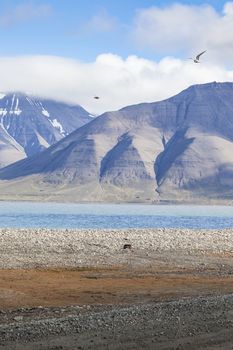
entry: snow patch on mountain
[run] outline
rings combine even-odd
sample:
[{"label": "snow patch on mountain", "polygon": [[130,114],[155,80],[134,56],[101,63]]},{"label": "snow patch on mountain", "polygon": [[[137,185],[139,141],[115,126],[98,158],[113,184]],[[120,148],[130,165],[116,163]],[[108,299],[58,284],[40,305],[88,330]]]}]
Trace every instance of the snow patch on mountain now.
[{"label": "snow patch on mountain", "polygon": [[19,116],[22,112],[22,110],[18,109],[13,110],[9,111],[9,114],[14,114]]},{"label": "snow patch on mountain", "polygon": [[9,112],[5,109],[7,108],[0,108],[0,115],[2,116],[4,116]]},{"label": "snow patch on mountain", "polygon": [[50,116],[49,112],[42,107],[42,114],[47,117],[49,118]]},{"label": "snow patch on mountain", "polygon": [[26,99],[31,106],[35,106],[34,105],[32,101],[29,97],[26,97]]},{"label": "snow patch on mountain", "polygon": [[[75,130],[92,120],[88,112],[78,105],[74,106],[61,102],[43,99],[38,97],[18,92],[4,94],[0,94],[0,142],[5,148],[14,149],[21,147],[20,153],[18,156],[14,152],[14,161],[26,156],[30,156],[42,151],[63,138]],[[1,161],[1,156],[3,146],[0,150],[0,167],[9,164],[11,157],[9,157],[9,162],[7,162],[7,157],[4,156],[5,165]]]},{"label": "snow patch on mountain", "polygon": [[57,119],[52,119],[54,120],[50,120],[51,124],[57,129],[59,129],[60,133],[65,135],[65,131],[62,126],[58,121]]}]

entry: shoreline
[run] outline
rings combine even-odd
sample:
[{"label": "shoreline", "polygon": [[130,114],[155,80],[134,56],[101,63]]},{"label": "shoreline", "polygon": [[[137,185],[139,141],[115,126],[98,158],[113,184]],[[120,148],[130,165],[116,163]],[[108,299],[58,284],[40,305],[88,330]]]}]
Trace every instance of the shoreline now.
[{"label": "shoreline", "polygon": [[53,204],[59,204],[63,205],[66,204],[89,205],[126,205],[134,205],[157,206],[182,206],[186,205],[191,206],[223,206],[229,207],[233,206],[233,200],[231,201],[195,201],[196,202],[188,201],[169,201],[163,200],[165,201],[147,202],[138,202],[128,201],[130,202],[124,201],[115,201],[110,202],[104,201],[73,201],[69,200],[65,201],[49,200],[42,200],[39,198],[31,199],[27,198],[13,199],[1,199],[0,197],[0,202],[5,203],[19,203],[21,202],[26,203]]},{"label": "shoreline", "polygon": [[113,201],[99,200],[80,200],[80,198],[76,200],[69,197],[61,196],[57,195],[57,196],[48,195],[44,196],[36,195],[28,195],[22,196],[24,195],[17,196],[7,195],[0,197],[0,202],[26,202],[49,203],[72,204],[104,204],[109,205],[113,204],[122,205],[126,204],[127,205],[131,205],[129,204],[135,205],[139,204],[144,205],[156,205],[160,206],[167,205],[191,205],[193,206],[198,205],[203,206],[205,205],[210,206],[214,205],[219,206],[233,206],[233,199],[224,199],[202,198],[198,198],[189,200],[187,199],[162,199],[154,200],[130,201],[124,200],[126,201],[120,200]]},{"label": "shoreline", "polygon": [[121,202],[91,201],[78,201],[66,200],[68,201],[62,200],[43,200],[39,198],[31,199],[27,198],[23,198],[17,199],[9,198],[11,199],[0,199],[0,202],[17,203],[23,202],[34,203],[43,203],[50,204],[48,203],[65,204],[72,204],[99,205],[137,205],[160,206],[181,206],[185,205],[192,206],[223,206],[232,207],[233,205],[233,200],[227,201],[198,201],[194,202],[190,201],[169,201],[147,202],[129,202],[125,201]]},{"label": "shoreline", "polygon": [[[123,229],[40,229],[36,228],[32,229],[26,228],[14,229],[2,228],[0,231],[0,268],[30,268],[61,267],[89,267],[126,265],[130,263],[133,267],[152,265],[159,259],[176,263],[194,265],[199,266],[201,263],[216,264],[216,254],[231,267],[231,257],[233,257],[233,229],[181,229],[177,228],[173,229],[165,228],[152,229],[148,228],[144,229],[137,228]],[[131,244],[131,249],[123,249],[126,243]]]}]

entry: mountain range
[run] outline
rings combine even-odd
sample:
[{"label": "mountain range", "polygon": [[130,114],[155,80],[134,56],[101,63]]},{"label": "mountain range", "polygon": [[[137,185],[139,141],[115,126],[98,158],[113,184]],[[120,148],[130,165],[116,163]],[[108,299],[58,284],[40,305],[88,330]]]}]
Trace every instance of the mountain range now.
[{"label": "mountain range", "polygon": [[[165,201],[178,201],[233,200],[233,83],[213,83],[192,86],[175,96],[161,102],[147,103],[126,107],[118,111],[105,113],[71,133],[39,154],[17,162],[0,170],[0,190],[9,198],[17,191],[18,195],[27,198],[39,197],[46,200],[99,201],[146,201],[150,202]],[[48,111],[48,105],[43,105]]]},{"label": "mountain range", "polygon": [[63,103],[51,100],[43,99],[21,93],[0,94],[0,168],[18,160],[38,153],[62,139],[76,129],[88,122],[92,119],[87,111],[85,111],[80,105],[73,106]]}]

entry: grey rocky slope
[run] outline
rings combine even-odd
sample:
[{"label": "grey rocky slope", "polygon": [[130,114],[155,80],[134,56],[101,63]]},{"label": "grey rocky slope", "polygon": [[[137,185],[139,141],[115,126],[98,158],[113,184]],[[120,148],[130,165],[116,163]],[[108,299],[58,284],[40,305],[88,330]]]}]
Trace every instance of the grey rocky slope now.
[{"label": "grey rocky slope", "polygon": [[[29,186],[34,194],[44,190],[52,196],[60,194],[74,200],[105,200],[112,201],[172,199],[215,198],[220,199],[233,198],[233,83],[213,83],[192,86],[179,94],[164,101],[152,103],[145,103],[124,108],[118,111],[105,113],[88,124],[80,128],[53,146],[41,153],[40,158],[34,157],[18,162],[0,171],[0,178],[4,180],[10,180],[11,186],[14,190],[20,186],[29,192]],[[0,188],[6,186],[6,181],[4,181]],[[20,194],[26,193],[23,189]]]},{"label": "grey rocky slope", "polygon": [[26,157],[37,153],[45,149],[63,138],[79,127],[90,121],[92,119],[87,112],[79,105],[72,106],[56,101],[43,99],[31,96],[21,93],[9,93],[7,94],[1,94],[0,99],[0,167],[4,166]]}]

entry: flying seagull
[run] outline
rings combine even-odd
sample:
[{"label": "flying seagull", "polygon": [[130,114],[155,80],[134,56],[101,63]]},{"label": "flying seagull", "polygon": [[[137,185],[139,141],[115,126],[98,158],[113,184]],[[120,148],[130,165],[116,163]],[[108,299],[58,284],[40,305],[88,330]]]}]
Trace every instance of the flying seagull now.
[{"label": "flying seagull", "polygon": [[188,58],[192,60],[193,60],[194,63],[200,63],[199,59],[200,61],[200,56],[204,54],[206,51],[204,51],[200,53],[194,58]]}]

